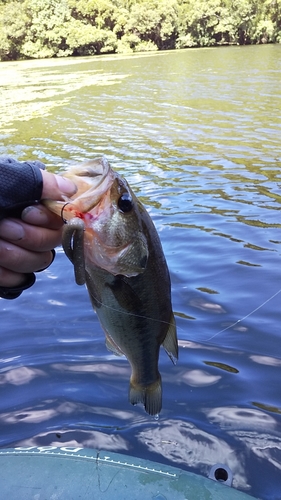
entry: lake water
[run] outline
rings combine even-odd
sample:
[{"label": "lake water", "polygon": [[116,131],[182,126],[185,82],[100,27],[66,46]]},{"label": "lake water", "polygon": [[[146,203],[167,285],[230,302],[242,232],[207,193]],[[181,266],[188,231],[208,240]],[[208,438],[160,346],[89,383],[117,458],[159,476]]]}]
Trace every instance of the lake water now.
[{"label": "lake water", "polygon": [[0,300],[1,319],[0,402],[0,445],[4,447],[18,445],[78,445],[122,452],[177,466],[206,476],[216,462],[228,465],[234,474],[233,486],[265,500],[281,499],[281,344],[280,321],[281,289],[281,120],[280,115],[281,45],[190,50],[127,56],[1,63],[0,84],[0,154],[9,154],[22,160],[39,158],[53,171],[61,170],[70,164],[104,154],[127,180],[148,209],[159,232],[171,273],[173,302],[177,323],[180,348],[178,365],[173,366],[163,350],[159,359],[163,382],[163,408],[158,421],[146,414],[141,406],[133,407],[126,401],[130,369],[126,359],[115,357],[105,349],[103,332],[91,307],[86,290],[75,284],[71,265],[59,248],[53,266],[38,275],[36,285],[15,301]]}]

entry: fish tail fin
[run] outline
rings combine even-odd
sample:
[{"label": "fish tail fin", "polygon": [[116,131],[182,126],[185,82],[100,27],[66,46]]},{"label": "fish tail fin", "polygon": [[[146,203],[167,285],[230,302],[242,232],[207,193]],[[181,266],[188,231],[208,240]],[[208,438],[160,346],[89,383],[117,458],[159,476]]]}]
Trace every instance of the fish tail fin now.
[{"label": "fish tail fin", "polygon": [[139,403],[143,404],[146,412],[150,415],[154,416],[159,414],[161,410],[162,406],[162,388],[161,377],[159,373],[158,379],[150,385],[144,387],[131,381],[130,380],[129,399],[131,404],[135,405]]}]

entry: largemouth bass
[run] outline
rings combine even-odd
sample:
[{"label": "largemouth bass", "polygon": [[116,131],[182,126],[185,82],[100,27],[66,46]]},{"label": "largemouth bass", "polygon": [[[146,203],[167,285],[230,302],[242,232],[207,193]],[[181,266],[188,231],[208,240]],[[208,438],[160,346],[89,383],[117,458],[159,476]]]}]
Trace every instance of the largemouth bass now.
[{"label": "largemouth bass", "polygon": [[130,380],[129,399],[132,404],[143,403],[147,413],[151,415],[159,414],[162,406],[161,377],[158,368],[159,351],[161,344],[175,365],[178,355],[178,347],[175,322],[171,304],[171,290],[169,273],[158,234],[150,217],[144,207],[134,194],[128,183],[113,170],[105,158],[99,158],[71,168],[62,175],[73,180],[79,189],[73,197],[62,202],[45,201],[46,206],[54,212],[62,216],[66,223],[63,233],[63,248],[74,267],[75,277],[78,284],[86,284],[93,307],[105,332],[107,348],[118,355],[125,355],[130,363],[132,371]]}]

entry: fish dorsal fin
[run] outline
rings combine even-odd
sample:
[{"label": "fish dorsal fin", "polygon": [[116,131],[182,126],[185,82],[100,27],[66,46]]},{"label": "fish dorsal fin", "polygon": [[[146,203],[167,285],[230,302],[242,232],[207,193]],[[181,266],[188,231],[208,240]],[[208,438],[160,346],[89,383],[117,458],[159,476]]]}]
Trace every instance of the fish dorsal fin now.
[{"label": "fish dorsal fin", "polygon": [[175,365],[178,359],[178,344],[176,332],[176,325],[173,313],[172,314],[170,320],[170,324],[165,338],[162,344],[166,352]]}]

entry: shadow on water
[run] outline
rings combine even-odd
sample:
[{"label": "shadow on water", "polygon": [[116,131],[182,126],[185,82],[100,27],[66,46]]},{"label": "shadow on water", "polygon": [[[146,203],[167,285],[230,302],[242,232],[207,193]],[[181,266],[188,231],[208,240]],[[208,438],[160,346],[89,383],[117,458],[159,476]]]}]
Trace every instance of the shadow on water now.
[{"label": "shadow on water", "polygon": [[171,273],[173,301],[178,331],[181,358],[174,368],[163,351],[160,356],[160,369],[163,381],[163,409],[158,420],[148,417],[141,407],[130,407],[127,398],[130,369],[126,360],[109,354],[104,345],[104,336],[91,307],[86,290],[74,284],[72,268],[60,249],[51,268],[40,274],[34,287],[12,302],[1,300],[0,419],[0,445],[53,446],[85,446],[116,451],[179,466],[207,476],[213,463],[224,463],[230,467],[234,476],[233,486],[267,500],[278,498],[281,486],[280,311],[281,286],[280,257],[280,128],[280,46],[191,50],[133,56],[1,63],[1,154],[10,154],[21,159],[40,158],[52,172],[62,170],[69,164],[105,154],[117,170],[125,176],[148,209],[160,235]]}]

